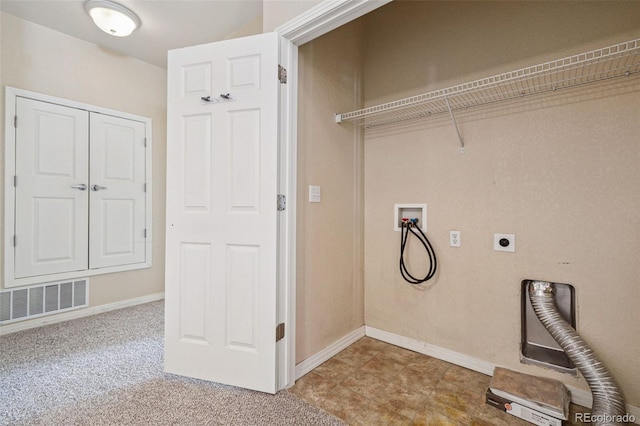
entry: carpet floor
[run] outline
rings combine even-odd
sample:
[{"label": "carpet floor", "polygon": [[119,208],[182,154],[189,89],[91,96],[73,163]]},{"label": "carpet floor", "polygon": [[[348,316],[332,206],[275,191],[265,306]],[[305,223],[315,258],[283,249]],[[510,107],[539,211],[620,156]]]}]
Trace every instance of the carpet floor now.
[{"label": "carpet floor", "polygon": [[309,404],[287,391],[282,391],[274,395],[164,373],[162,365],[163,351],[163,302],[160,301],[15,333],[0,337],[0,425],[267,425],[344,425],[340,420]]}]

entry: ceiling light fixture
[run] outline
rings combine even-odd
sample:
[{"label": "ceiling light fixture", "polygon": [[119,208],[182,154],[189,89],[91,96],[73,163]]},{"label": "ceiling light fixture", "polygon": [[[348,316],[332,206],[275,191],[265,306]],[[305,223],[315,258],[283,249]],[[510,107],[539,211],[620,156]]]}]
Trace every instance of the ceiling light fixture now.
[{"label": "ceiling light fixture", "polygon": [[137,15],[127,8],[119,4],[106,0],[87,0],[84,5],[85,9],[89,14],[95,23],[100,29],[108,34],[120,37],[124,37],[129,35],[140,26],[141,22]]}]

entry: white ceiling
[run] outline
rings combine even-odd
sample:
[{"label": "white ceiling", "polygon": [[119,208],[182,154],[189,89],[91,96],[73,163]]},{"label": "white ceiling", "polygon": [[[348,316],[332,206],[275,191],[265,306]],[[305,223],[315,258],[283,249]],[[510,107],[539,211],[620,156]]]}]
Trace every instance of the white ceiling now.
[{"label": "white ceiling", "polygon": [[96,27],[84,9],[84,0],[0,0],[0,10],[15,16],[145,61],[166,68],[167,50],[206,43],[223,39],[240,27],[262,15],[262,0],[115,0],[137,14],[142,22],[141,27],[128,37],[115,37],[104,33]]}]

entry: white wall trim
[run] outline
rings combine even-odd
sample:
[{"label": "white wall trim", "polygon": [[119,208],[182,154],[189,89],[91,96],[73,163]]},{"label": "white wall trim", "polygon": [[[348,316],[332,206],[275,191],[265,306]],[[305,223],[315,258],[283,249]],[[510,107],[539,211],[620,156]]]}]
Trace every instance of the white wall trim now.
[{"label": "white wall trim", "polygon": [[296,380],[308,373],[346,348],[361,338],[365,336],[365,326],[362,326],[346,335],[320,351],[296,365]]},{"label": "white wall trim", "polygon": [[440,359],[447,362],[491,376],[495,367],[495,364],[454,351],[406,337],[382,330],[369,326],[365,326],[365,335],[397,346]]},{"label": "white wall trim", "polygon": [[[417,340],[368,326],[365,326],[365,335],[397,346],[440,359],[447,362],[491,376],[496,365],[492,363],[467,355]],[[592,399],[591,392],[568,385],[567,386],[571,394],[571,401],[578,405],[590,408],[592,407]],[[640,408],[627,404],[627,412],[636,418],[636,422],[640,421]]]},{"label": "white wall trim", "polygon": [[0,326],[0,336],[6,335],[12,333],[29,329],[80,318],[129,307],[164,299],[164,292],[153,294],[107,304],[67,312],[56,315],[18,322]]},{"label": "white wall trim", "polygon": [[287,71],[289,83],[280,85],[280,106],[279,117],[280,121],[279,174],[278,193],[286,196],[286,209],[279,213],[278,262],[279,275],[278,284],[278,322],[285,322],[286,330],[284,339],[278,346],[278,389],[284,389],[293,385],[295,381],[296,311],[295,303],[296,299],[296,201],[297,181],[296,158],[297,147],[296,143],[297,127],[297,47],[285,38],[279,37],[279,62]]},{"label": "white wall trim", "polygon": [[315,6],[291,20],[276,28],[275,31],[296,45],[301,45],[366,14],[388,3],[393,0],[335,0],[333,1],[325,1]]}]

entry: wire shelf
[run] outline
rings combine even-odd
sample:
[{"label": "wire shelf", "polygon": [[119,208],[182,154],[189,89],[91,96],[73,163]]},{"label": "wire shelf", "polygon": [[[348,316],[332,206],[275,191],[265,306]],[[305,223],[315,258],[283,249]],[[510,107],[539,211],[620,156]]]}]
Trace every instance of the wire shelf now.
[{"label": "wire shelf", "polygon": [[563,58],[450,87],[354,111],[336,115],[336,122],[353,121],[363,125],[366,129],[402,121],[429,117],[445,113],[451,113],[453,119],[453,111],[460,110],[525,96],[553,91],[622,76],[628,76],[640,72],[640,38],[611,46]]}]

